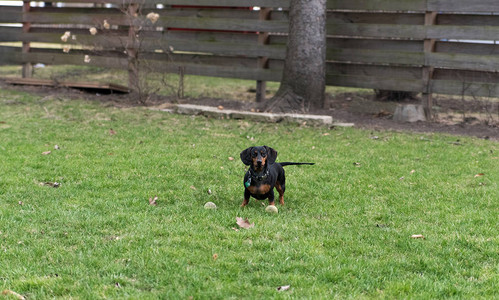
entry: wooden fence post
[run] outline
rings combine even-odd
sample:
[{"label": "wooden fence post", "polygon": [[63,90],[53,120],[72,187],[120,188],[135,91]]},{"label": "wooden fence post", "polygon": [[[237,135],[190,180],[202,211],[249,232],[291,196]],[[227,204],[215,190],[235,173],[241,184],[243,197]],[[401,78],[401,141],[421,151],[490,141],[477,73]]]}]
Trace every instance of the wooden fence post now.
[{"label": "wooden fence post", "polygon": [[130,21],[129,28],[128,42],[127,43],[126,51],[128,58],[128,74],[129,78],[128,87],[131,91],[140,92],[139,72],[138,59],[138,53],[139,49],[137,49],[138,43],[137,33],[136,26],[136,22],[137,14],[139,10],[139,4],[135,3],[130,3],[127,9],[127,13]]},{"label": "wooden fence post", "polygon": [[[261,80],[257,80],[256,91],[256,102],[261,102],[265,101],[266,91],[266,82]],[[270,16],[271,8],[267,8],[261,7],[259,14],[259,20],[269,20]],[[269,37],[268,32],[259,32],[258,37],[258,44],[263,45],[268,44]],[[268,57],[258,57],[257,62],[257,67],[263,69],[268,68]]]},{"label": "wooden fence post", "polygon": [[[425,65],[422,72],[423,80],[425,86],[424,88],[425,92],[422,93],[422,97],[424,110],[427,121],[431,121],[434,119],[433,108],[433,102],[431,88],[431,83],[433,76],[434,71],[434,67],[426,63],[427,62],[427,58],[425,58]],[[435,51],[435,39],[428,39],[427,37],[424,41],[424,52],[426,57],[431,53]],[[437,12],[433,12],[427,11],[425,15],[425,26],[435,25],[437,17]]]},{"label": "wooden fence post", "polygon": [[[27,22],[24,22],[24,14],[28,13],[30,10],[30,1],[23,1],[23,8],[22,10],[23,14],[22,33],[26,33],[30,31],[31,23]],[[23,78],[27,78],[32,77],[33,73],[33,67],[31,63],[27,62],[23,64],[22,72],[22,76]],[[23,56],[30,51],[30,42],[28,41],[29,42],[24,41],[23,43],[22,41],[22,52]]]}]

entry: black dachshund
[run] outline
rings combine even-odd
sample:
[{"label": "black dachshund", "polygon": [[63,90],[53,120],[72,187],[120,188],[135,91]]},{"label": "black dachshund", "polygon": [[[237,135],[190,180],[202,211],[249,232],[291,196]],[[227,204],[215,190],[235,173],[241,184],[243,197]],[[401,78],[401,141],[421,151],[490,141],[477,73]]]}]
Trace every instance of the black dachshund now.
[{"label": "black dachshund", "polygon": [[276,163],[277,151],[267,146],[261,146],[259,147],[251,147],[246,149],[240,153],[240,158],[244,164],[250,166],[244,177],[244,183],[245,189],[244,196],[244,200],[240,207],[243,207],[247,205],[251,196],[259,200],[269,199],[269,205],[274,205],[274,186],[279,194],[279,203],[284,206],[284,201],[283,197],[285,190],[285,174],[283,166],[292,165],[312,165],[315,163],[304,163],[286,162]]}]

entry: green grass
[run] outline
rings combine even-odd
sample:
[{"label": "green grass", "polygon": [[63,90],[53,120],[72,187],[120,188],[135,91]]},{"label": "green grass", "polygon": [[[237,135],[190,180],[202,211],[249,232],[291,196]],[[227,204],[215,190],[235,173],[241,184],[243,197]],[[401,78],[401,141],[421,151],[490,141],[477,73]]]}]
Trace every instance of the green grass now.
[{"label": "green grass", "polygon": [[[0,290],[12,290],[31,299],[62,298],[90,299],[105,298],[162,299],[293,298],[301,299],[362,298],[463,298],[499,298],[498,229],[499,195],[498,142],[433,134],[411,134],[343,129],[310,128],[283,124],[265,124],[174,115],[140,108],[121,109],[94,102],[45,97],[0,89]],[[279,151],[278,161],[316,161],[316,166],[286,166],[287,178],[286,205],[275,215],[266,213],[262,204],[252,199],[248,207],[241,209],[245,168],[238,158],[239,152],[249,146],[265,144]],[[255,223],[255,228],[235,231],[237,215]],[[204,210],[203,205],[209,201],[216,203],[218,210]],[[42,186],[39,182],[61,182],[60,188]],[[157,206],[149,205],[148,198],[159,197]],[[290,284],[290,290],[278,292],[277,287]],[[423,234],[426,239],[411,239],[412,234]]]}]

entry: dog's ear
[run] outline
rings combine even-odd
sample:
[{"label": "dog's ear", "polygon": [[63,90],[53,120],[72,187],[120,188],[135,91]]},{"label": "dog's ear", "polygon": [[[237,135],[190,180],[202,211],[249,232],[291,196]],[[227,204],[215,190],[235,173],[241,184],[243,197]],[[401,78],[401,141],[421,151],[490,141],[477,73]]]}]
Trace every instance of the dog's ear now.
[{"label": "dog's ear", "polygon": [[277,151],[270,147],[266,146],[263,146],[266,148],[267,152],[267,159],[269,164],[274,164],[277,158]]},{"label": "dog's ear", "polygon": [[251,165],[252,163],[251,155],[251,151],[253,147],[249,147],[241,152],[240,155],[241,161],[246,165]]}]

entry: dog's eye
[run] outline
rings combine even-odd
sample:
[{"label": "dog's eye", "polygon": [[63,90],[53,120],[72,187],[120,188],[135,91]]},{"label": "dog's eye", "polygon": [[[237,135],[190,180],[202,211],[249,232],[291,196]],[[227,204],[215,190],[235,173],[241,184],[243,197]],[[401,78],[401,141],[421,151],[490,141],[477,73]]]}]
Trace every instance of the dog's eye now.
[{"label": "dog's eye", "polygon": [[264,153],[263,151],[261,154],[262,157],[265,157],[266,155],[265,151]]}]

